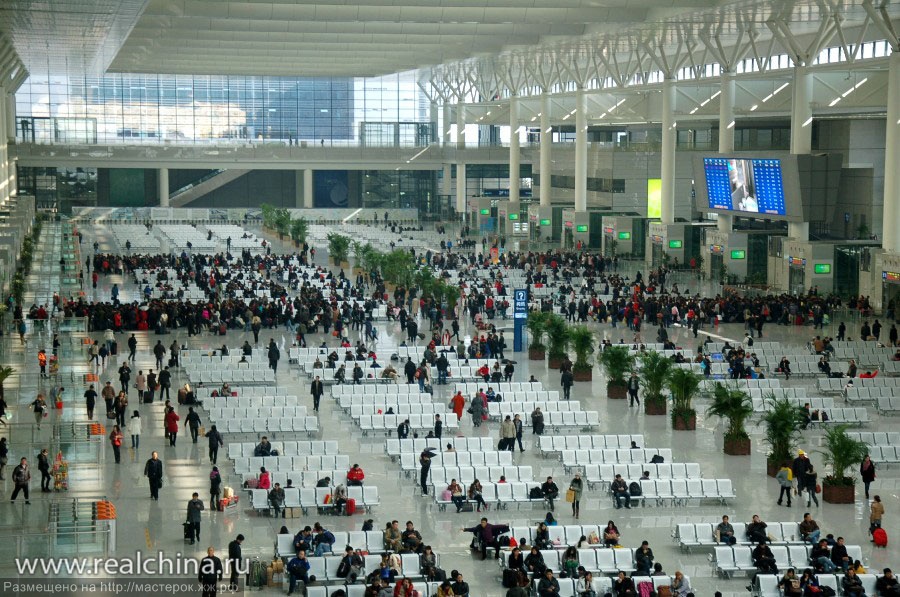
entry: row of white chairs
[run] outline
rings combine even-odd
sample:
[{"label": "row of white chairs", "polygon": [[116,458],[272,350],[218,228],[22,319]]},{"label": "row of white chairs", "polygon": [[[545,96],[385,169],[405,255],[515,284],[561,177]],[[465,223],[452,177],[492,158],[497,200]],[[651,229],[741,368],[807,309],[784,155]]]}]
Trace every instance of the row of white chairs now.
[{"label": "row of white chairs", "polygon": [[336,385],[330,388],[330,392],[334,398],[340,399],[346,396],[351,397],[351,403],[357,398],[363,396],[375,396],[412,395],[413,397],[426,395],[420,389],[418,384],[396,383],[393,383],[382,386],[366,386],[356,387],[352,384],[346,385]]},{"label": "row of white chairs", "polygon": [[363,394],[343,394],[337,397],[339,406],[344,410],[348,410],[356,406],[365,406],[371,408],[382,408],[387,406],[408,405],[419,405],[432,403],[432,395],[425,392],[419,393],[416,385],[417,393],[381,393],[375,394],[371,393]]},{"label": "row of white chairs", "polygon": [[497,440],[490,437],[465,437],[451,436],[437,439],[413,438],[400,439],[396,438],[387,438],[386,443],[386,454],[393,459],[397,458],[404,454],[412,454],[417,457],[426,447],[434,446],[439,442],[441,450],[448,443],[460,452],[484,452],[495,451]]},{"label": "row of white chairs", "polygon": [[751,388],[747,390],[750,396],[754,401],[758,400],[762,402],[773,396],[777,399],[807,398],[807,388],[803,387],[797,388],[769,388],[765,389],[759,388]]},{"label": "row of white chairs", "polygon": [[[690,552],[694,547],[712,547],[725,544],[718,542],[716,536],[716,528],[719,523],[678,523],[673,533],[673,538],[682,550]],[[801,535],[798,522],[792,521],[790,522],[766,522],[766,532],[771,544],[806,544]],[[746,536],[747,523],[730,520],[734,533],[734,537],[737,545],[755,545]]]},{"label": "row of white chairs", "polygon": [[[518,510],[523,504],[538,504],[545,505],[544,498],[534,498],[530,497],[531,488],[540,487],[539,483],[532,481],[509,481],[500,483],[489,481],[485,482],[480,479],[482,486],[482,497],[486,504],[505,509],[511,504],[515,504]],[[434,484],[430,486],[435,505],[442,511],[453,503],[452,499],[445,499],[444,491],[446,490],[447,484],[440,486]],[[462,501],[471,502],[467,497]]]},{"label": "row of white chairs", "polygon": [[650,463],[634,464],[599,464],[575,465],[567,468],[567,474],[576,471],[582,471],[590,486],[611,483],[617,474],[626,479],[640,479],[644,472],[648,472],[652,480],[685,479],[702,479],[702,473],[699,463],[672,463],[654,464]]},{"label": "row of white chairs", "polygon": [[[793,403],[799,408],[801,408],[809,402],[810,410],[821,410],[825,409],[830,411],[835,408],[834,399],[831,397],[789,397],[785,396],[778,399],[783,399]],[[754,412],[763,413],[771,409],[772,405],[765,399],[752,398]]]},{"label": "row of white chairs", "polygon": [[[361,551],[367,551],[373,554],[372,558],[379,558],[377,563],[372,560],[373,566],[370,571],[379,565],[381,560],[380,554],[385,551],[384,534],[382,530],[375,530],[371,531],[331,531],[335,537],[335,550],[342,558],[344,547],[349,546]],[[296,553],[294,542],[295,533],[276,534],[274,556],[292,558]]]},{"label": "row of white chairs", "polygon": [[233,458],[235,472],[239,474],[246,473],[258,473],[263,466],[267,471],[311,471],[334,470],[350,470],[350,456],[343,454],[319,455],[314,456],[296,455],[282,455],[274,456],[258,457],[254,456]]},{"label": "row of white chairs", "polygon": [[505,395],[511,392],[520,392],[545,391],[541,382],[487,382],[477,383],[467,382],[469,383],[456,383],[454,386],[454,392],[460,392],[464,395],[468,396],[473,395],[480,390],[486,391],[489,387],[494,389],[495,393],[499,393]]},{"label": "row of white chairs", "polygon": [[[321,456],[338,453],[338,442],[334,440],[318,441],[296,440],[270,441],[273,450],[277,450],[282,455],[312,455]],[[256,442],[228,442],[227,447],[228,458],[252,457],[257,444]]]},{"label": "row of white chairs", "polygon": [[185,372],[192,383],[197,384],[208,384],[219,385],[226,383],[233,385],[250,385],[271,384],[275,384],[275,374],[273,370],[269,369],[249,370],[227,369],[204,371],[191,370],[186,368]]},{"label": "row of white chairs", "polygon": [[272,408],[279,408],[303,406],[300,397],[292,395],[278,396],[271,395],[271,389],[268,389],[269,395],[262,393],[267,388],[253,386],[252,388],[260,391],[257,395],[221,396],[211,397],[207,391],[207,397],[203,398],[204,406],[207,410],[217,409],[234,408],[238,409],[261,408],[265,407]]},{"label": "row of white chairs", "polygon": [[550,452],[560,452],[565,449],[573,450],[578,449],[630,448],[633,443],[639,447],[644,445],[644,436],[640,434],[630,435],[540,435],[540,450],[545,456]]},{"label": "row of white chairs", "polygon": [[436,488],[437,494],[445,489],[452,479],[456,479],[461,485],[469,485],[476,479],[483,483],[487,482],[498,483],[503,476],[507,482],[533,482],[533,468],[529,466],[517,466],[513,465],[507,466],[488,466],[431,466],[429,470],[430,474],[429,484]]},{"label": "row of white chairs", "polygon": [[[760,574],[755,577],[753,591],[753,597],[781,597],[783,594],[779,585],[782,575]],[[827,574],[823,573],[815,575],[820,587],[830,587],[836,596],[842,594],[842,585],[843,575]],[[864,590],[864,595],[876,596],[876,583],[881,574],[858,574]]]},{"label": "row of white chairs", "polygon": [[220,419],[214,422],[219,432],[233,434],[248,434],[258,437],[266,433],[316,433],[319,429],[317,417],[310,416],[287,419],[278,419],[274,418],[266,419]]},{"label": "row of white chairs", "polygon": [[[371,433],[383,433],[391,436],[402,422],[408,418],[411,432],[421,432],[426,433],[434,428],[434,415],[411,414],[407,415],[386,414],[384,415],[362,415],[355,419],[365,437]],[[459,428],[459,420],[454,416],[446,416],[443,421],[445,428],[452,431]]]},{"label": "row of white chairs", "polygon": [[[320,482],[327,477],[331,479],[329,488],[341,483],[346,484],[346,479],[347,469],[323,470],[314,471],[310,470],[294,470],[287,469],[271,472],[270,475],[272,485],[279,482],[282,487],[287,487],[288,480],[292,481],[292,486],[302,488],[317,488]],[[259,471],[244,472],[238,475],[242,484],[248,482],[259,477]]]},{"label": "row of white chairs", "polygon": [[718,383],[723,383],[726,385],[737,385],[739,388],[747,390],[758,389],[772,389],[781,388],[781,380],[777,378],[768,378],[764,379],[747,379],[720,381],[716,380],[705,380],[701,381],[701,391],[706,392],[712,392]]},{"label": "row of white chairs", "polygon": [[[332,492],[332,488],[295,487],[285,489],[285,508],[300,508],[305,515],[310,508],[329,509],[333,507],[328,497]],[[369,513],[372,508],[380,504],[378,487],[374,485],[354,486],[347,487],[347,498],[356,500],[357,507]],[[254,510],[267,511],[271,508],[268,498],[269,491],[264,489],[250,489],[251,505]]]},{"label": "row of white chairs", "polygon": [[[315,577],[317,581],[330,584],[323,596],[330,594],[339,586],[346,582],[347,578],[338,576],[338,570],[345,546],[349,545],[356,547],[355,543],[339,541],[338,533],[334,533],[336,540],[332,550],[332,555],[307,557],[310,567],[307,574]],[[432,591],[428,584],[438,585],[441,583],[428,583],[421,581],[422,577],[419,555],[415,553],[400,554],[401,564],[399,572],[396,578],[409,578],[413,580],[414,587],[420,597],[436,596],[437,592],[436,585]],[[361,576],[365,576],[379,568],[381,560],[381,554],[385,549],[374,544],[370,551],[366,545],[357,549],[373,552],[363,556],[363,569]],[[316,597],[317,593],[312,593],[310,589],[323,587],[311,586],[306,589],[306,597]],[[287,551],[283,557],[292,557],[292,552]],[[288,549],[286,538],[283,542],[283,548]],[[437,558],[437,564],[441,565],[439,554],[435,554]],[[347,588],[357,586],[365,588],[365,585],[351,585]],[[289,580],[285,580],[284,584],[289,586]],[[342,532],[340,538],[347,534]]]},{"label": "row of white chairs", "polygon": [[448,412],[446,404],[425,403],[425,404],[365,405],[355,405],[350,408],[350,413],[351,417],[357,419],[364,415],[380,415],[392,409],[395,414],[400,415],[420,415],[433,417],[439,415],[446,418]]},{"label": "row of white chairs", "polygon": [[658,455],[662,457],[664,462],[672,462],[672,450],[667,448],[660,449],[646,448],[629,449],[625,448],[616,449],[610,448],[602,449],[593,449],[561,450],[561,460],[567,470],[576,466],[591,464],[641,464],[651,462],[654,456]]},{"label": "row of white chairs", "polygon": [[641,496],[633,497],[632,502],[639,501],[643,506],[652,501],[657,505],[699,505],[704,501],[712,500],[724,505],[736,497],[731,479],[702,479],[691,478],[687,479],[672,479],[638,480],[642,491]]},{"label": "row of white chairs", "polygon": [[[755,573],[757,569],[752,560],[752,546],[734,545],[736,546],[718,546],[714,548],[711,564],[718,575],[725,577],[731,577],[735,572],[750,573]],[[771,545],[770,548],[775,559],[775,564],[781,571],[793,567],[803,569],[810,567],[809,552],[811,546],[805,545]],[[857,560],[863,561],[861,548],[857,545],[846,545],[851,562]]]},{"label": "row of white chairs", "polygon": [[[900,388],[900,378],[896,377],[886,377],[880,376],[872,378],[863,378],[857,377],[852,380],[853,387],[858,388],[872,388],[879,387]],[[823,393],[842,393],[850,380],[847,378],[822,378],[817,381],[819,391]]]},{"label": "row of white chairs", "polygon": [[900,432],[848,432],[849,436],[865,443],[871,447],[878,446],[891,446],[900,447]]},{"label": "row of white chairs", "polygon": [[814,421],[813,424],[818,425],[836,424],[859,425],[867,425],[870,421],[867,409],[860,407],[854,408],[832,408],[822,412],[826,412],[829,418],[829,421]]},{"label": "row of white chairs", "polygon": [[[489,451],[464,452],[460,451],[436,453],[431,459],[431,466],[436,467],[487,466],[513,466],[512,452],[506,450],[502,451],[493,450]],[[419,460],[419,455],[411,452],[403,452],[399,456],[400,469],[407,473],[418,471],[421,467]]]},{"label": "row of white chairs", "polygon": [[893,398],[897,393],[898,388],[893,386],[858,387],[854,386],[848,386],[843,394],[848,402],[856,402],[879,401],[885,398]]},{"label": "row of white chairs", "polygon": [[545,412],[549,411],[564,412],[581,412],[582,410],[580,401],[574,400],[565,401],[557,400],[523,400],[507,401],[504,395],[504,400],[501,402],[488,402],[488,416],[495,419],[518,414],[524,414],[528,415],[538,408]]},{"label": "row of white chairs", "polygon": [[265,405],[244,407],[227,407],[214,404],[206,408],[210,420],[216,421],[225,419],[248,418],[253,419],[286,418],[290,419],[309,416],[305,405],[287,406],[269,406]]}]

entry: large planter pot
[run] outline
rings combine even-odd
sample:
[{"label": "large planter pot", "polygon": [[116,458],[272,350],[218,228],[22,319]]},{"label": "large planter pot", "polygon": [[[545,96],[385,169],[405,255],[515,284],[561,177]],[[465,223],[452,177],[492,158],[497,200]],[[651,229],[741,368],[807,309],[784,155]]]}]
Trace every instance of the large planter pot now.
[{"label": "large planter pot", "polygon": [[581,369],[581,370],[573,368],[573,377],[575,381],[592,381],[592,375],[593,369],[591,368]]},{"label": "large planter pot", "polygon": [[750,455],[751,451],[751,440],[748,438],[739,438],[737,439],[725,439],[723,451],[726,455],[743,456]]},{"label": "large planter pot", "polygon": [[553,358],[551,357],[548,361],[548,367],[552,369],[556,369],[556,370],[560,369],[565,359],[564,358]]},{"label": "large planter pot", "polygon": [[689,416],[673,416],[673,430],[690,431],[696,430],[696,413]]},{"label": "large planter pot", "polygon": [[767,459],[766,472],[767,470],[767,476],[774,478],[777,474],[781,467],[778,463],[772,462]]},{"label": "large planter pot", "polygon": [[627,395],[627,385],[624,383],[610,381],[607,385],[607,395],[609,399],[625,399]]},{"label": "large planter pot", "polygon": [[546,353],[545,349],[529,348],[528,350],[529,360],[538,361],[542,361],[546,358]]},{"label": "large planter pot", "polygon": [[835,504],[853,504],[855,501],[855,485],[824,485],[822,488],[822,497],[825,502]]},{"label": "large planter pot", "polygon": [[665,401],[655,401],[644,399],[644,409],[645,415],[658,416],[667,414],[667,405]]}]

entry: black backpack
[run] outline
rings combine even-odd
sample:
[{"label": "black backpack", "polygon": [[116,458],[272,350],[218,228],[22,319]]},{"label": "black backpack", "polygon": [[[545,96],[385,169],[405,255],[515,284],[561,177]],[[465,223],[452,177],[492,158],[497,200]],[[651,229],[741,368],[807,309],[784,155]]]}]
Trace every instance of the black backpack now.
[{"label": "black backpack", "polygon": [[656,454],[651,458],[650,463],[653,464],[659,464],[664,463],[664,457],[658,454]]},{"label": "black backpack", "polygon": [[632,481],[629,485],[629,493],[632,497],[637,496],[642,496],[642,490],[640,485],[637,481]]},{"label": "black backpack", "polygon": [[543,497],[542,491],[541,491],[540,487],[533,487],[529,492],[529,498],[532,499],[542,499]]}]

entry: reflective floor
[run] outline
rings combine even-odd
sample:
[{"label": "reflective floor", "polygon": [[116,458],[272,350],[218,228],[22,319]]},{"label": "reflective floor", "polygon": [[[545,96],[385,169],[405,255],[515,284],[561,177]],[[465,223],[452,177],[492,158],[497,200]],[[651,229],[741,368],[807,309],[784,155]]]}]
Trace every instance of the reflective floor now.
[{"label": "reflective floor", "polygon": [[[208,545],[222,553],[237,533],[245,534],[244,555],[273,556],[274,535],[283,523],[293,532],[318,518],[279,520],[255,516],[246,503],[233,513],[204,513],[199,544],[184,545],[181,526],[192,491],[206,496],[210,468],[204,443],[192,444],[189,437],[179,437],[177,447],[167,447],[162,430],[162,404],[138,405],[144,420],[139,450],[124,449],[122,464],[115,465],[108,441],[102,443],[102,458],[88,444],[70,447],[73,460],[69,492],[48,494],[32,491],[32,506],[6,504],[0,508],[0,529],[24,529],[33,535],[0,544],[0,574],[9,576],[15,555],[36,556],[48,549],[47,527],[50,504],[76,497],[108,496],[118,510],[115,556],[161,551],[201,556]],[[682,553],[670,535],[678,522],[715,522],[726,512],[735,521],[748,521],[754,513],[769,521],[799,520],[806,509],[796,501],[791,509],[776,505],[777,483],[765,475],[765,447],[761,442],[761,428],[751,426],[754,453],[749,457],[726,457],[722,452],[722,424],[705,416],[703,403],[699,404],[697,432],[672,432],[668,417],[649,417],[626,403],[605,398],[605,379],[595,370],[593,383],[577,383],[572,394],[585,408],[601,412],[600,433],[643,433],[648,447],[672,448],[675,462],[701,462],[704,478],[732,478],[737,498],[730,506],[674,507],[669,506],[614,510],[604,490],[585,491],[579,523],[603,524],[614,519],[625,546],[636,547],[647,539],[667,574],[680,570],[689,576],[698,595],[746,593],[747,578],[725,580],[714,577],[704,550]],[[378,486],[382,504],[373,514],[376,529],[393,519],[412,520],[441,558],[441,568],[462,571],[476,596],[504,596],[499,569],[493,561],[481,562],[468,551],[470,537],[459,529],[475,524],[480,515],[437,511],[430,498],[421,497],[413,479],[406,479],[386,456],[384,438],[366,437],[327,397],[322,403],[319,439],[339,439],[341,452],[366,470],[366,482]],[[38,375],[37,349],[50,346],[49,332],[29,329],[27,346],[6,334],[2,340],[3,360],[20,372],[6,383],[6,399],[11,407],[10,427],[0,430],[10,441],[10,464],[27,455],[32,462],[40,448],[52,444],[52,424],[68,425],[87,420],[82,396],[87,365],[79,334],[63,339],[61,384],[66,387],[64,410],[54,410],[37,431],[27,406],[38,390],[49,387]],[[868,507],[858,487],[856,504],[843,506],[825,504],[812,510],[823,532],[845,536],[848,544],[861,544],[869,570],[900,566],[897,543],[876,551],[867,540]],[[533,466],[536,481],[552,474],[564,490],[569,479],[558,459],[542,457],[532,436],[526,433],[526,453],[515,452],[515,463]],[[900,473],[881,466],[872,492],[881,495],[886,509],[884,525],[891,534],[900,504]],[[54,259],[39,252],[34,262],[39,263],[27,301],[47,302],[52,292]],[[165,463],[167,483],[158,502],[150,500],[142,466],[154,449]],[[308,380],[282,358],[276,380],[280,392],[301,396],[311,408]],[[519,353],[515,381],[525,381],[531,374],[551,389],[559,389],[559,374]],[[766,326],[764,338],[800,348],[813,336],[811,328]],[[527,507],[487,513],[491,522],[533,526],[545,512]],[[145,332],[137,334],[139,345],[136,370],[149,368],[155,363],[150,349],[158,338]],[[173,336],[193,349],[220,347],[224,339],[210,335],[188,337],[183,329]],[[821,471],[820,430],[805,431],[801,444]],[[332,530],[359,530],[365,516],[321,518]],[[463,419],[460,434],[498,437],[498,422],[473,429],[469,417]],[[870,405],[868,431],[897,430],[896,419],[880,417]],[[293,339],[284,329],[261,332],[261,343],[274,338],[285,354]],[[379,325],[381,347],[398,344],[399,324]],[[116,370],[125,355],[120,351],[99,374],[100,382],[117,381]],[[95,296],[107,300],[112,283],[118,282],[126,292],[135,289],[118,277],[103,278]],[[744,335],[740,325],[725,325],[706,331],[736,341]],[[677,345],[692,351],[699,342],[678,327],[670,331]],[[227,485],[239,485],[226,458],[220,457],[219,466]],[[605,325],[596,326],[600,335],[617,342],[622,332]],[[575,522],[565,503],[556,508],[560,525]],[[226,343],[235,347],[253,335],[229,331]],[[786,385],[807,387],[810,395],[815,395],[814,379],[793,379]],[[449,401],[451,386],[435,386],[436,401]],[[99,232],[101,251],[113,248],[110,234]],[[12,491],[10,466],[1,484],[6,492]],[[87,228],[83,247],[89,255],[93,230]],[[172,387],[187,381],[177,373]],[[697,285],[684,280],[679,286],[693,289]],[[124,347],[127,335],[119,334],[119,346]],[[308,343],[318,345],[323,339],[314,337]],[[178,409],[183,421],[186,407]],[[43,233],[52,238],[52,227]]]}]

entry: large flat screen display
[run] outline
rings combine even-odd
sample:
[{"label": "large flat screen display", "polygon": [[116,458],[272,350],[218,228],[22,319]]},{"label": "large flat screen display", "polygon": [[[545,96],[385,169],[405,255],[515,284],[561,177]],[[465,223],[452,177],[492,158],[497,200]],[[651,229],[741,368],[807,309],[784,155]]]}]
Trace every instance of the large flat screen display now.
[{"label": "large flat screen display", "polygon": [[709,206],[712,209],[785,216],[785,196],[782,178],[781,159],[744,159],[724,158],[704,158],[704,171],[706,178]]}]

